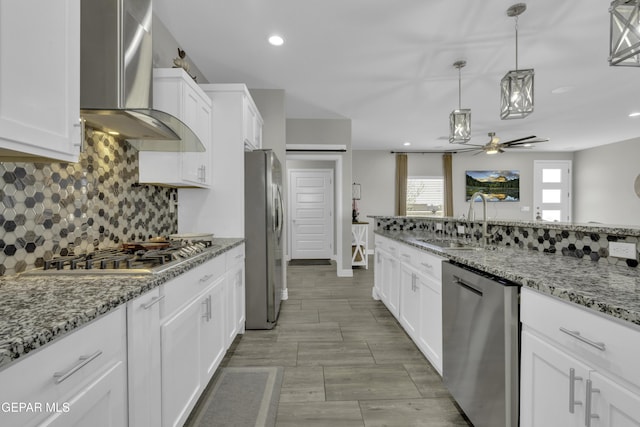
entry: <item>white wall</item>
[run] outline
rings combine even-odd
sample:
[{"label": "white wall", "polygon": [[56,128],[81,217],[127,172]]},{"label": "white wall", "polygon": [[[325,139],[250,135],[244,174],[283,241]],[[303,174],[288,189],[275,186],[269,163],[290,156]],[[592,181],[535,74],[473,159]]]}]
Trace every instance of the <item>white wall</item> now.
[{"label": "white wall", "polygon": [[[340,157],[342,165],[342,197],[340,201],[342,205],[341,212],[336,205],[336,220],[341,222],[342,236],[336,240],[342,243],[341,249],[342,257],[338,264],[338,275],[351,275],[351,194],[352,174],[351,127],[351,120],[347,119],[286,119],[286,144],[337,145],[345,145],[347,151],[342,153],[306,153],[310,160],[314,155],[320,159],[329,155]],[[289,157],[294,156],[299,157],[300,153],[292,153]]]},{"label": "white wall", "polygon": [[[519,170],[521,178],[521,202],[503,202],[489,203],[488,214],[489,218],[529,220],[533,218],[533,160],[573,159],[573,153],[532,153],[524,152],[506,152],[496,156],[464,154],[454,154],[452,164],[454,216],[467,215],[469,204],[465,200],[465,170]],[[353,180],[362,185],[362,199],[359,204],[362,219],[369,215],[394,215],[395,156],[388,151],[354,150],[353,155]],[[422,176],[442,174],[442,154],[408,154],[408,175]],[[529,206],[530,212],[524,212],[520,210],[524,206]],[[370,242],[373,236],[370,231]]]},{"label": "white wall", "polygon": [[[492,219],[503,219],[530,220],[534,219],[533,194],[533,166],[534,160],[573,160],[573,153],[539,153],[523,150],[516,152],[512,151],[494,155],[462,153],[453,155],[453,166],[452,170],[454,217],[468,214],[469,203],[465,201],[465,190],[466,186],[465,171],[470,170],[520,170],[520,202],[492,202],[488,204],[488,216]],[[476,209],[476,218],[481,218],[482,212],[478,217]],[[528,206],[529,211],[522,211]]]},{"label": "white wall", "polygon": [[580,151],[574,153],[573,177],[574,189],[573,212],[574,221],[584,223],[592,221],[618,225],[640,225],[640,200],[634,190],[634,182],[640,171],[640,138]]}]

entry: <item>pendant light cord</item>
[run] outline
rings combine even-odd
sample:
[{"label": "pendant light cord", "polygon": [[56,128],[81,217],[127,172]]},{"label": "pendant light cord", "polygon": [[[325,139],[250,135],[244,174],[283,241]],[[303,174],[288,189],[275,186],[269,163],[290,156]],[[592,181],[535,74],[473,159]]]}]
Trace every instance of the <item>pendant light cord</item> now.
[{"label": "pendant light cord", "polygon": [[517,72],[518,68],[518,17],[516,14],[515,19],[515,69]]},{"label": "pendant light cord", "polygon": [[461,110],[461,67],[458,67],[459,75],[459,110]]}]

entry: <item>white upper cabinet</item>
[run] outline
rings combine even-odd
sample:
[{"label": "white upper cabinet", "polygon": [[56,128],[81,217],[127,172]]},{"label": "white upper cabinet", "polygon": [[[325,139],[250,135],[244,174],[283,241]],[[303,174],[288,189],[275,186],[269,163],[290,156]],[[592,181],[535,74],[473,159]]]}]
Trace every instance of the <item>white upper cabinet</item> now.
[{"label": "white upper cabinet", "polygon": [[250,96],[245,96],[244,99],[243,115],[244,121],[244,138],[245,148],[249,151],[262,148],[262,132],[263,120],[258,110]]},{"label": "white upper cabinet", "polygon": [[212,153],[211,140],[212,118],[212,101],[183,69],[177,68],[169,69],[154,69],[153,96],[153,107],[158,110],[166,112],[175,116],[185,123],[198,137],[205,147],[206,152],[155,152],[143,151],[139,152],[139,182],[158,184],[180,187],[201,187],[206,188],[212,185]]},{"label": "white upper cabinet", "polygon": [[53,2],[48,0],[0,0],[0,159],[28,160],[47,159],[77,163],[82,140],[80,116],[80,0],[62,0]]}]

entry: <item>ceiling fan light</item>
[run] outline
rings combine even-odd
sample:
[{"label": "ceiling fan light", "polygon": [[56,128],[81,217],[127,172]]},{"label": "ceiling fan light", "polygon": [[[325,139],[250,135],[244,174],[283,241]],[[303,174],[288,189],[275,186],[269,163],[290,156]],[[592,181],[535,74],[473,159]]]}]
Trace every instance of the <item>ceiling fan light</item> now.
[{"label": "ceiling fan light", "polygon": [[500,115],[501,119],[518,119],[526,117],[534,111],[534,69],[520,70],[512,70],[506,73],[501,82],[501,108]]},{"label": "ceiling fan light", "polygon": [[499,148],[497,147],[488,147],[485,151],[485,153],[489,155],[496,154],[499,152]]},{"label": "ceiling fan light", "polygon": [[450,131],[449,138],[449,143],[456,144],[464,144],[471,140],[471,109],[456,109],[451,112],[449,118]]},{"label": "ceiling fan light", "polygon": [[610,45],[609,64],[612,66],[640,66],[640,0],[616,0],[611,3],[609,10],[610,16]]}]

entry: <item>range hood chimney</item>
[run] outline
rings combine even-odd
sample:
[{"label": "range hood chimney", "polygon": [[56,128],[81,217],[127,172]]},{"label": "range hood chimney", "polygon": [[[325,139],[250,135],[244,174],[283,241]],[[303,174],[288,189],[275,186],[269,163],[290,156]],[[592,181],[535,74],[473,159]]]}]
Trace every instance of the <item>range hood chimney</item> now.
[{"label": "range hood chimney", "polygon": [[81,114],[88,126],[124,138],[135,148],[141,151],[205,151],[203,144],[191,129],[177,118],[169,114],[152,108],[153,59],[152,44],[152,0],[81,0]]}]

